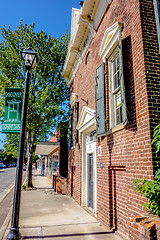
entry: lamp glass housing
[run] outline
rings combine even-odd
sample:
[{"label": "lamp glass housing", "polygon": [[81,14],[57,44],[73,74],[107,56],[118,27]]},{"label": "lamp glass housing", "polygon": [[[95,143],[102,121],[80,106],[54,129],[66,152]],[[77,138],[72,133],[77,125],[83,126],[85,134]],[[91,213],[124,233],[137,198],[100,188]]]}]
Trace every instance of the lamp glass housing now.
[{"label": "lamp glass housing", "polygon": [[24,65],[26,68],[27,69],[32,69],[35,65],[37,57],[37,55],[35,51],[31,49],[30,45],[27,49],[24,49],[21,53],[22,58]]}]

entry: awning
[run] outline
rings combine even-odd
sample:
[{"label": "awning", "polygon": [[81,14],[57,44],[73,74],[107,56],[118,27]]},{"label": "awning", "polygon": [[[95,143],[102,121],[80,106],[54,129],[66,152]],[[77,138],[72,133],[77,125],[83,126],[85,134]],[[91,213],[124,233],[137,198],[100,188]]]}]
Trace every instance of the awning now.
[{"label": "awning", "polygon": [[51,154],[52,153],[53,153],[58,150],[58,149],[60,145],[60,143],[58,142],[41,142],[36,145],[36,149],[35,154],[38,155],[42,155],[47,156]]}]

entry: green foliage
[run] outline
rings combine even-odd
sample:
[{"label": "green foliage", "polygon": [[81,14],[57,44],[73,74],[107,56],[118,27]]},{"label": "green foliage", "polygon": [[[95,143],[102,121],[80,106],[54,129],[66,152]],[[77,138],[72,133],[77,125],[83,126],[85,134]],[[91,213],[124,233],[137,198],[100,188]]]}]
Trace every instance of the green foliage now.
[{"label": "green foliage", "polygon": [[5,164],[8,168],[9,164],[13,163],[17,163],[16,162],[17,159],[10,153],[6,152],[2,152],[1,155],[2,160],[4,164]]},{"label": "green foliage", "polygon": [[[153,181],[146,180],[142,179],[135,179],[133,182],[132,188],[133,186],[134,188],[134,192],[138,192],[140,194],[138,195],[143,195],[150,200],[148,201],[150,202],[145,203],[144,206],[145,211],[147,208],[157,215],[160,216],[160,169],[159,169],[155,172],[155,176]],[[154,138],[151,144],[155,147],[156,151],[156,155],[159,151],[160,153],[160,123],[154,130],[154,135],[153,133]]]},{"label": "green foliage", "polygon": [[38,158],[38,157],[39,156],[35,155],[35,151],[34,151],[32,156],[32,160],[34,164]]},{"label": "green foliage", "polygon": [[156,126],[154,130],[154,135],[153,133],[154,138],[151,144],[155,147],[156,151],[157,154],[160,150],[160,124]]},{"label": "green foliage", "polygon": [[26,190],[26,185],[24,183],[22,186],[23,191],[24,190]]},{"label": "green foliage", "polygon": [[135,179],[133,182],[132,188],[133,186],[134,188],[134,192],[138,192],[140,194],[138,195],[143,195],[150,200],[148,201],[150,202],[145,203],[144,206],[145,211],[147,208],[153,212],[155,214],[159,216],[160,216],[160,169],[158,170],[157,170],[155,174],[155,178],[154,181],[152,181],[141,179]]},{"label": "green foliage", "polygon": [[63,120],[67,117],[66,105],[68,105],[69,95],[69,90],[65,83],[65,82],[61,75],[67,51],[68,41],[69,43],[69,37],[67,33],[58,38],[54,38],[42,31],[38,33],[34,33],[34,24],[24,26],[22,21],[16,30],[12,31],[10,27],[7,29],[1,27],[1,33],[4,39],[2,43],[0,43],[0,88],[0,119],[3,119],[4,109],[4,101],[5,87],[24,87],[25,71],[20,54],[23,48],[27,48],[29,43],[33,49],[38,53],[38,63],[31,73],[30,89],[27,120],[27,131],[31,131],[31,135],[34,136],[35,141],[38,141],[44,138],[51,128],[57,125],[58,122]]},{"label": "green foliage", "polygon": [[6,140],[6,144],[4,144],[5,153],[6,151],[9,155],[10,154],[15,158],[17,158],[18,152],[19,137],[19,133],[18,135],[16,134],[7,134],[6,137],[5,142]]},{"label": "green foliage", "polygon": [[[38,56],[38,63],[31,72],[27,118],[27,124],[26,128],[27,136],[28,158],[29,166],[32,166],[32,160],[35,160],[36,156],[34,154],[35,145],[37,142],[46,140],[46,136],[50,133],[51,129],[55,129],[60,121],[65,121],[68,115],[69,90],[61,74],[67,51],[69,36],[67,33],[57,38],[52,37],[41,30],[39,33],[34,32],[34,24],[29,25],[25,24],[21,21],[19,26],[16,30],[12,31],[10,27],[7,29],[4,27],[0,29],[4,40],[0,44],[0,120],[3,121],[4,109],[4,103],[5,87],[19,87],[23,89],[26,72],[21,59],[21,52],[24,48],[28,48],[29,43]],[[17,147],[15,138],[12,143],[8,137],[7,142],[8,146],[4,146],[9,152],[13,152],[13,147],[16,155]],[[31,177],[26,186],[32,186]]]}]

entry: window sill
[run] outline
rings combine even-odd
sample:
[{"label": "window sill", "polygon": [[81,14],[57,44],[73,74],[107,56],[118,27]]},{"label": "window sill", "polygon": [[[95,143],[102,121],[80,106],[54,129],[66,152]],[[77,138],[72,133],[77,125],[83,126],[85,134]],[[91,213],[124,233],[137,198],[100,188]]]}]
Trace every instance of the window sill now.
[{"label": "window sill", "polygon": [[106,135],[108,135],[119,131],[125,128],[124,124],[122,123],[114,127],[107,132],[106,131]]}]

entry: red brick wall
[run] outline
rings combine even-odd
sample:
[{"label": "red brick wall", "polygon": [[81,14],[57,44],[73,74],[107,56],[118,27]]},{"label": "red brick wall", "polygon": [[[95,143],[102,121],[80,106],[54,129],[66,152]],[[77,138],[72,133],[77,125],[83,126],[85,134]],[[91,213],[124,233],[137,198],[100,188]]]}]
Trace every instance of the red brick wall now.
[{"label": "red brick wall", "polygon": [[[152,0],[148,0],[144,1],[140,1],[140,11],[142,22],[143,39],[144,53],[146,72],[146,79],[148,95],[149,112],[150,116],[150,120],[151,134],[153,134],[153,130],[158,123],[159,125],[160,113],[160,61],[160,57],[158,45],[158,39],[157,35],[156,24],[154,20],[154,8],[152,2]],[[157,169],[157,158],[153,154],[154,165]],[[158,165],[159,168],[160,166],[160,165]]]},{"label": "red brick wall", "polygon": [[[123,47],[124,78],[126,89],[126,97],[128,116],[129,121],[127,127],[122,130],[99,139],[96,146],[100,145],[102,150],[101,158],[97,156],[97,216],[102,222],[111,227],[115,227],[123,234],[130,239],[140,239],[138,231],[134,228],[132,220],[133,216],[144,213],[142,205],[147,199],[134,193],[131,187],[132,183],[135,178],[142,178],[153,179],[153,169],[150,126],[152,130],[157,121],[160,112],[159,85],[160,68],[154,14],[152,0],[143,1],[133,0],[113,0],[106,13],[98,29],[95,37],[92,41],[86,54],[90,52],[88,63],[85,63],[85,56],[77,72],[71,87],[71,92],[78,93],[79,111],[79,116],[85,103],[80,98],[88,100],[88,107],[95,109],[95,76],[96,68],[102,63],[102,59],[98,55],[99,50],[105,30],[117,21],[124,23],[124,28],[122,33]],[[80,139],[80,149],[71,150],[69,154],[69,176],[71,176],[71,162],[74,167],[73,178],[73,196],[80,204],[81,200],[81,170],[82,158],[81,160],[82,145]],[[108,71],[106,66],[106,119],[109,120],[108,95]],[[100,162],[103,162],[103,169],[100,168]],[[69,179],[70,184],[72,179]]]},{"label": "red brick wall", "polygon": [[81,170],[82,165],[81,156],[81,151],[76,149],[71,149],[73,150],[69,150],[68,167],[68,189],[69,195],[73,197],[80,205],[81,203]]}]

